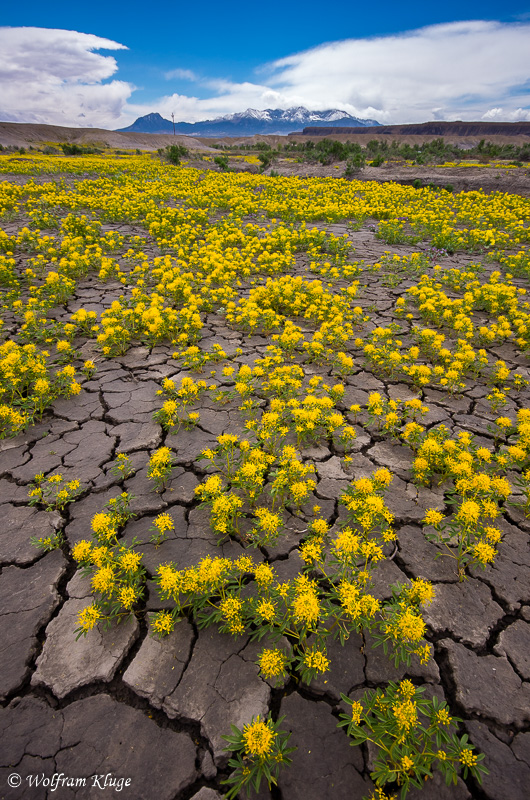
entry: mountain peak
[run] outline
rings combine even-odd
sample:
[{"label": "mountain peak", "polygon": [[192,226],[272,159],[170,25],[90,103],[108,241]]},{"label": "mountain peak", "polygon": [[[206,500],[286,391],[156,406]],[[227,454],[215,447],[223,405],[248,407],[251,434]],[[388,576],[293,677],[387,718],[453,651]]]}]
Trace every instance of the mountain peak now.
[{"label": "mountain peak", "polygon": [[[352,117],[347,112],[337,109],[330,109],[322,111],[310,111],[302,106],[285,109],[267,109],[261,110],[249,108],[242,112],[238,112],[213,119],[194,123],[176,122],[174,127],[175,133],[211,137],[244,136],[275,134],[282,135],[299,131],[306,126],[336,126],[361,127],[379,125],[375,120]],[[173,123],[165,119],[156,111],[139,118],[130,126],[120,130],[124,132],[173,133]]]}]

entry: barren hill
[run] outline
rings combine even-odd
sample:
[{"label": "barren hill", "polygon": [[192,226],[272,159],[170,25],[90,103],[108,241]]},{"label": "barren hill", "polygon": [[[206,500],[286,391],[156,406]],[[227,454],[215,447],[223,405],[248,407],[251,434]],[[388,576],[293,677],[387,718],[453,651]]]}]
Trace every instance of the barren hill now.
[{"label": "barren hill", "polygon": [[56,143],[75,143],[81,145],[87,145],[127,149],[154,150],[170,144],[182,144],[192,150],[211,151],[209,147],[198,139],[183,135],[132,133],[125,133],[96,128],[77,128],[29,123],[0,122],[0,143],[4,146],[39,146]]}]

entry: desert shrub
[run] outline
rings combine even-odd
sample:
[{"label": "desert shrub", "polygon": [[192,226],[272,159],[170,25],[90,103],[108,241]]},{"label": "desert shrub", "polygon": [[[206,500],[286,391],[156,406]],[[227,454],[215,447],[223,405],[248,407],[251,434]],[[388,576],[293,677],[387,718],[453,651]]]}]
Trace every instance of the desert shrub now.
[{"label": "desert shrub", "polygon": [[173,165],[180,165],[180,158],[187,156],[189,152],[187,148],[182,145],[168,145],[162,152],[163,158]]},{"label": "desert shrub", "polygon": [[258,158],[261,163],[260,171],[262,172],[266,170],[270,166],[272,162],[272,153],[269,149],[268,151],[263,151],[259,152]]},{"label": "desert shrub", "polygon": [[359,145],[359,150],[348,158],[344,174],[345,178],[351,178],[358,172],[364,168],[366,164],[365,156]]},{"label": "desert shrub", "polygon": [[214,163],[218,165],[221,171],[228,171],[229,167],[228,162],[228,156],[226,155],[219,155],[214,158]]},{"label": "desert shrub", "polygon": [[64,155],[68,156],[83,155],[98,154],[102,152],[99,148],[82,146],[74,143],[63,143],[60,145]]}]

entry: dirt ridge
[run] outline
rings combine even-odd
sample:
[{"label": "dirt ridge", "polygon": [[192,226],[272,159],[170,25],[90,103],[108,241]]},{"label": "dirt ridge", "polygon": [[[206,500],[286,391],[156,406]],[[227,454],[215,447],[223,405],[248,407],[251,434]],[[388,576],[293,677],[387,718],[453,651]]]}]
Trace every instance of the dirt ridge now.
[{"label": "dirt ridge", "polygon": [[126,133],[98,128],[79,128],[30,123],[0,122],[0,143],[4,146],[15,146],[40,145],[44,143],[71,143],[128,149],[135,148],[142,150],[154,150],[172,144],[182,144],[191,150],[211,151],[210,147],[197,138],[183,135],[132,133]]}]

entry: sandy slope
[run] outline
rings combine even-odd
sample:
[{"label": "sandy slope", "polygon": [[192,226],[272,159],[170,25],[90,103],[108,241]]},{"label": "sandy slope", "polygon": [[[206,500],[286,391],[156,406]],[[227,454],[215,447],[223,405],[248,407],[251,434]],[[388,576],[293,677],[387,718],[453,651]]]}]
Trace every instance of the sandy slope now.
[{"label": "sandy slope", "polygon": [[58,126],[23,123],[0,122],[0,143],[4,146],[39,146],[43,144],[64,142],[126,149],[135,148],[142,150],[155,150],[170,144],[183,144],[190,149],[208,151],[212,149],[207,144],[196,138],[185,136],[174,136],[165,134],[122,133],[96,128],[74,128]]}]

